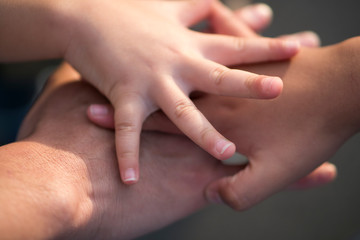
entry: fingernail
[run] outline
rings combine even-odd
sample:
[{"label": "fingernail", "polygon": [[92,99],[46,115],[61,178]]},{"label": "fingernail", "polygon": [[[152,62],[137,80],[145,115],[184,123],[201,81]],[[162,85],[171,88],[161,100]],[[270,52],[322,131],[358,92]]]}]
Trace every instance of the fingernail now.
[{"label": "fingernail", "polygon": [[274,79],[272,78],[266,78],[262,80],[262,83],[264,92],[269,93],[272,91],[272,87],[274,82]]},{"label": "fingernail", "polygon": [[124,176],[124,180],[122,180],[126,183],[135,183],[137,180],[135,172],[136,171],[132,168],[128,168],[125,172]]},{"label": "fingernail", "polygon": [[206,193],[206,197],[209,202],[215,204],[224,204],[224,203],[220,196],[218,192],[213,190],[208,190]]},{"label": "fingernail", "polygon": [[268,5],[264,4],[258,4],[254,6],[253,10],[253,14],[258,18],[264,18],[262,19],[270,17],[272,15],[272,11],[270,7]]},{"label": "fingernail", "polygon": [[267,97],[275,97],[280,94],[281,90],[282,84],[277,84],[278,81],[280,81],[282,80],[276,77],[267,77],[262,80],[262,85],[264,93],[268,94],[269,96]]},{"label": "fingernail", "polygon": [[108,114],[108,112],[109,112],[107,107],[103,105],[97,104],[92,104],[91,106],[90,104],[90,109],[89,109],[91,114],[94,116],[103,116]]},{"label": "fingernail", "polygon": [[264,4],[258,4],[254,6],[248,8],[248,11],[244,11],[243,14],[246,16],[244,16],[246,19],[254,24],[260,24],[262,23],[272,16],[272,11],[270,7],[268,5]]},{"label": "fingernail", "polygon": [[299,35],[300,39],[300,42],[302,46],[312,47],[316,47],[321,45],[321,41],[319,35],[314,32],[310,31],[305,31],[307,32],[304,32]]},{"label": "fingernail", "polygon": [[286,48],[288,52],[295,53],[299,50],[300,46],[300,43],[297,41],[291,40],[287,40],[283,42],[284,47]]},{"label": "fingernail", "polygon": [[221,156],[230,146],[234,143],[232,143],[227,140],[221,139],[223,140],[219,140],[216,144],[216,150]]}]

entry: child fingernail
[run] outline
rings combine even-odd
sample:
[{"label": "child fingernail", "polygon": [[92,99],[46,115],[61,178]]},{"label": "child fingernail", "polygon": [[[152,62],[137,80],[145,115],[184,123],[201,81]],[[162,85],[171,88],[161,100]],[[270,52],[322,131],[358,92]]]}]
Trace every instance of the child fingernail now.
[{"label": "child fingernail", "polygon": [[132,168],[128,168],[125,172],[123,181],[126,183],[135,183],[137,180],[135,170]]},{"label": "child fingernail", "polygon": [[108,114],[109,112],[107,107],[103,105],[97,104],[92,104],[89,109],[91,114],[94,116],[104,116]]},{"label": "child fingernail", "polygon": [[267,97],[275,97],[279,95],[282,89],[282,80],[276,77],[267,77],[262,80],[263,91],[269,96]]},{"label": "child fingernail", "polygon": [[223,140],[219,140],[216,144],[216,150],[220,155],[224,154],[224,152],[228,149],[230,149],[228,148],[234,144],[226,140],[222,139]]},{"label": "child fingernail", "polygon": [[295,53],[299,50],[300,46],[300,43],[297,41],[291,40],[287,40],[283,42],[284,47],[290,52],[293,53],[293,52]]},{"label": "child fingernail", "polygon": [[246,12],[245,10],[243,13],[244,14],[246,19],[254,24],[260,24],[265,21],[272,16],[272,11],[270,7],[268,5],[264,4],[258,4],[248,8]]}]

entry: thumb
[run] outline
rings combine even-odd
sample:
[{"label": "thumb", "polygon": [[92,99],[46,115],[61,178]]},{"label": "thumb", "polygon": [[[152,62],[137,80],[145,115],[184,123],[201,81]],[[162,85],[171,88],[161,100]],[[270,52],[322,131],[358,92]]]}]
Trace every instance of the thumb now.
[{"label": "thumb", "polygon": [[209,185],[206,190],[206,196],[209,201],[215,203],[224,203],[235,209],[240,211],[245,210],[251,207],[277,192],[283,189],[304,175],[307,175],[303,171],[299,171],[299,168],[293,168],[296,166],[292,166],[293,161],[286,161],[291,164],[288,164],[284,161],[278,161],[281,159],[275,159],[271,157],[265,160],[263,159],[250,159],[249,163],[243,170],[232,176],[219,179]]}]

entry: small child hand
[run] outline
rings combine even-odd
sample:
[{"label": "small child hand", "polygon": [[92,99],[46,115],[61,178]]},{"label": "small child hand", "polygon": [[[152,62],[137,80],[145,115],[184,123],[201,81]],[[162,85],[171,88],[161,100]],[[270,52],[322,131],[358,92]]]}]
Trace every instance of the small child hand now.
[{"label": "small child hand", "polygon": [[235,151],[235,145],[223,137],[209,122],[195,106],[188,96],[194,90],[215,94],[238,97],[271,98],[278,96],[282,89],[282,80],[277,77],[263,76],[240,70],[233,70],[223,66],[236,64],[285,59],[295,55],[300,46],[294,42],[263,38],[246,39],[229,36],[200,33],[188,29],[189,26],[205,18],[211,10],[211,1],[201,0],[195,2],[179,1],[104,1],[92,0],[83,2],[79,5],[87,13],[77,17],[73,39],[69,44],[65,57],[84,77],[107,97],[115,108],[115,131],[117,156],[122,180],[126,183],[135,183],[139,177],[138,161],[139,141],[142,123],[150,114],[160,108],[175,124],[179,129],[202,148],[218,159],[228,159]]}]

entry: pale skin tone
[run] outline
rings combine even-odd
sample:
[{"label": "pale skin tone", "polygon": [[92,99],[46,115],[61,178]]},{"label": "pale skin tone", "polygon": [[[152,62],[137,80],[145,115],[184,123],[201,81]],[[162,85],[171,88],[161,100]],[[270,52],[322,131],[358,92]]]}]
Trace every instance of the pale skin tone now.
[{"label": "pale skin tone", "polygon": [[[234,174],[242,168],[224,166],[183,136],[148,132],[142,133],[140,157],[143,179],[137,185],[129,187],[121,183],[117,167],[113,132],[97,127],[86,119],[85,112],[89,102],[107,103],[107,102],[96,90],[79,80],[80,76],[70,66],[65,64],[50,78],[45,90],[30,111],[21,128],[17,142],[0,147],[0,234],[3,239],[131,239],[163,227],[198,210],[207,204],[203,190],[211,181]],[[335,176],[334,168],[320,168],[294,187],[314,187],[333,180]]]},{"label": "pale skin tone", "polygon": [[[297,53],[299,47],[296,42],[262,38],[246,39],[232,36],[208,34],[191,31],[188,27],[210,16],[216,16],[220,12],[212,0],[182,1],[122,1],[112,0],[108,1],[92,0],[72,1],[38,0],[28,1],[22,0],[8,1],[2,0],[0,4],[0,61],[5,62],[54,58],[64,58],[78,70],[86,80],[94,86],[108,98],[114,107],[116,149],[122,180],[129,184],[137,182],[139,177],[138,160],[139,140],[142,123],[146,117],[160,108],[178,127],[181,131],[207,152],[219,159],[226,159],[234,153],[235,145],[220,134],[195,107],[188,96],[191,91],[198,90],[210,93],[237,97],[270,98],[276,97],[282,90],[282,81],[277,77],[259,75],[240,70],[227,68],[224,65],[286,59]],[[219,24],[215,17],[213,24]]]},{"label": "pale skin tone", "polygon": [[[359,131],[360,125],[360,104],[359,93],[360,73],[359,66],[360,38],[353,38],[342,43],[322,48],[302,49],[299,54],[289,62],[283,62],[253,66],[241,67],[260,74],[271,74],[280,76],[284,81],[284,92],[277,98],[270,101],[237,99],[226,97],[217,97],[213,95],[204,95],[194,100],[197,106],[224,135],[236,143],[237,150],[248,157],[249,163],[245,168],[235,175],[215,181],[207,187],[206,194],[209,201],[217,203],[225,203],[237,210],[245,210],[284,188],[304,176],[329,159],[346,140]],[[157,130],[178,133],[177,129],[167,119],[162,113],[157,113],[151,117],[144,127]],[[105,127],[110,127],[111,110],[108,106],[104,106],[110,114],[100,117],[88,115],[92,120]]]}]

